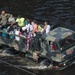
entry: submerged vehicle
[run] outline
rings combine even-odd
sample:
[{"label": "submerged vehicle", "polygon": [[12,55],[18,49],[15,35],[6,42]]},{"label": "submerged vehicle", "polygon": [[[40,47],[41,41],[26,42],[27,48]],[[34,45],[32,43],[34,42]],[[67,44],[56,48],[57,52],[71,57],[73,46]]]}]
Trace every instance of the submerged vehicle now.
[{"label": "submerged vehicle", "polygon": [[[36,62],[38,59],[38,63],[41,65],[46,65],[47,67],[51,65],[53,65],[53,67],[57,66],[58,69],[63,69],[68,66],[72,64],[75,60],[74,61],[75,53],[75,35],[74,31],[63,27],[58,27],[50,31],[48,35],[47,36],[43,35],[41,35],[39,34],[40,37],[38,38],[36,39],[36,38],[31,39],[30,47],[29,50],[26,50],[26,43],[27,39],[24,37],[12,34],[10,34],[4,31],[0,30],[0,44],[3,44],[13,48],[18,51],[20,51],[26,54],[24,55],[29,58],[34,59]],[[14,39],[10,38],[11,35],[15,37],[19,37],[20,39],[20,41],[18,41]],[[5,37],[1,36],[4,34],[8,35]],[[37,44],[37,40],[38,39],[39,42]],[[36,45],[36,44],[39,46],[37,48]],[[35,51],[34,48],[35,46],[36,48],[36,49]],[[34,44],[34,45],[32,44],[33,42]]]}]

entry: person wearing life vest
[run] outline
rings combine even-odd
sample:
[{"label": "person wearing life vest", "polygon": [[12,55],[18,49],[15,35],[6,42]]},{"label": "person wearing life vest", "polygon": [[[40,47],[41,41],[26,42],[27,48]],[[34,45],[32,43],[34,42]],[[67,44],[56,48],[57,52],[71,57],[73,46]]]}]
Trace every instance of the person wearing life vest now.
[{"label": "person wearing life vest", "polygon": [[19,27],[23,27],[24,26],[24,22],[25,18],[24,18],[19,15],[17,19],[16,18],[16,22],[17,22]]}]

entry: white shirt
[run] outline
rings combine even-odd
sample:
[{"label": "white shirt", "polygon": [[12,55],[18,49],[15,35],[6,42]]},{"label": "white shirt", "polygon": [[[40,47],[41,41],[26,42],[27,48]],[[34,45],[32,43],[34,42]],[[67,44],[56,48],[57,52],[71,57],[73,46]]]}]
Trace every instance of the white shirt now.
[{"label": "white shirt", "polygon": [[13,17],[9,17],[8,21],[11,22],[13,22],[14,24],[15,20]]},{"label": "white shirt", "polygon": [[29,27],[31,32],[33,30],[33,26],[29,24],[27,26],[27,31],[29,31]]},{"label": "white shirt", "polygon": [[[20,37],[16,36],[15,37],[15,40],[20,41]],[[15,33],[16,34],[14,35],[19,35],[20,31],[16,30]]]},{"label": "white shirt", "polygon": [[27,29],[27,33],[29,31],[29,27],[31,32],[33,30],[33,26],[29,24],[27,25],[23,27],[22,26],[22,30],[23,30]]},{"label": "white shirt", "polygon": [[50,25],[47,25],[46,32],[46,34],[50,32]]}]

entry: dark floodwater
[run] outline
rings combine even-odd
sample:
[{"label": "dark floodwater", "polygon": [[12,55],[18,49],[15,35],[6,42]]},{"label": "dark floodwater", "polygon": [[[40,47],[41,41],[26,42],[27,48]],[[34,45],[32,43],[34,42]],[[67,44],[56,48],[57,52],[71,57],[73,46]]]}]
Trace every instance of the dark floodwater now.
[{"label": "dark floodwater", "polygon": [[[34,19],[39,20],[37,21],[44,22],[45,20],[50,21],[48,22],[52,25],[62,25],[68,28],[74,29],[75,31],[75,0],[4,0],[6,1],[2,0],[0,2],[0,11],[4,9],[5,10],[8,12],[9,12],[15,15],[15,16],[20,15],[21,15],[27,18]],[[19,69],[13,67],[3,63],[0,63],[0,75],[32,75],[28,73]],[[36,73],[38,75],[75,75],[75,65],[73,65],[61,71],[52,70],[42,71],[34,71],[36,72],[32,71],[32,72]]]},{"label": "dark floodwater", "polygon": [[[38,71],[38,70],[29,70],[25,68],[20,66],[25,66],[26,65],[26,61],[27,61],[27,64],[29,60],[28,60],[24,58],[21,59],[21,57],[15,55],[15,56],[11,56],[8,54],[8,56],[2,56],[0,55],[0,75],[75,75],[75,72],[74,71],[75,71],[75,64],[74,64],[61,71],[58,70],[50,69],[50,70],[43,70],[43,71]],[[8,64],[7,62],[9,62]],[[11,63],[10,65],[9,63]],[[13,64],[12,66],[11,64]],[[14,66],[15,65],[15,66]]]},{"label": "dark floodwater", "polygon": [[[6,64],[0,63],[0,75],[75,75],[75,65],[73,65],[61,71],[53,70],[39,71],[32,71],[26,72],[29,70],[26,71],[25,69],[25,71],[18,69]],[[31,73],[30,74],[30,72],[31,72]]]}]

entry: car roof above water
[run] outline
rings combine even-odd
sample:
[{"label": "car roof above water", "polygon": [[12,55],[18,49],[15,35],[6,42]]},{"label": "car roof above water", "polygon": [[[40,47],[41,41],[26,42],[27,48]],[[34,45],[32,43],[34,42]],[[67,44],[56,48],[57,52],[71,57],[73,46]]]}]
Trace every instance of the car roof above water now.
[{"label": "car roof above water", "polygon": [[58,41],[63,39],[73,34],[74,31],[63,27],[58,27],[50,31],[49,35],[46,37],[46,40],[53,41],[57,40]]}]

